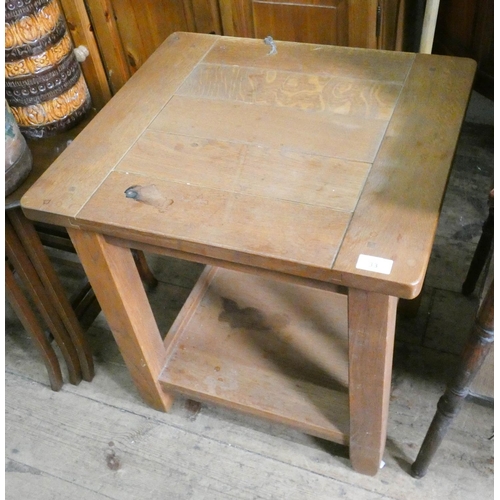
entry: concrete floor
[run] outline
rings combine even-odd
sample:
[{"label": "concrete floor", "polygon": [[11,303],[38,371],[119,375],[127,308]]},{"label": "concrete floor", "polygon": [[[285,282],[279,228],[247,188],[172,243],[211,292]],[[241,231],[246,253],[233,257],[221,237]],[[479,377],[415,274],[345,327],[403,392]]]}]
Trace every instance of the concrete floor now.
[{"label": "concrete floor", "polygon": [[[10,500],[99,499],[200,499],[377,499],[493,499],[493,409],[467,402],[452,426],[426,477],[417,481],[408,474],[409,466],[416,456],[440,396],[456,364],[457,355],[474,319],[478,297],[464,298],[459,291],[487,213],[487,194],[491,186],[493,169],[492,103],[475,94],[461,136],[418,314],[413,318],[398,317],[385,467],[374,478],[358,475],[350,467],[346,448],[280,426],[205,404],[199,405],[179,397],[168,415],[151,410],[138,398],[103,315],[99,316],[88,331],[96,362],[96,378],[91,382],[73,386],[67,383],[58,394],[49,390],[45,369],[17,318],[6,304],[6,399],[6,498]],[[161,330],[166,332],[202,269],[199,265],[148,255],[150,265],[161,284],[149,295]],[[50,254],[68,290],[75,290],[83,274],[78,262],[52,250]]]}]

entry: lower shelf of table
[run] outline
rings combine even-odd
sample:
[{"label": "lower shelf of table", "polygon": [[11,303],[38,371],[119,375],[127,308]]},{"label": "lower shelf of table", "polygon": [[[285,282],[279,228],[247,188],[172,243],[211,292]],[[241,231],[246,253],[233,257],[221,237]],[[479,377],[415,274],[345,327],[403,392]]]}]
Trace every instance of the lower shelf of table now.
[{"label": "lower shelf of table", "polygon": [[182,393],[196,400],[212,402],[288,425],[307,433],[343,444],[348,444],[349,426],[348,385],[347,296],[272,280],[258,276],[207,266],[166,338],[167,361],[158,381],[166,391]]}]

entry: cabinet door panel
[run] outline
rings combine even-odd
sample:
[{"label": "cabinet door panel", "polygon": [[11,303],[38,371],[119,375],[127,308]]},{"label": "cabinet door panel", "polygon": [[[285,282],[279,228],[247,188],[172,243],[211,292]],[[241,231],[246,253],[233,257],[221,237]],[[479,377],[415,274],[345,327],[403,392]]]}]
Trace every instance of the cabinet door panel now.
[{"label": "cabinet door panel", "polygon": [[274,0],[253,1],[253,14],[256,38],[264,38],[269,35],[278,40],[339,45],[348,45],[348,35],[347,0],[287,0],[286,2]]},{"label": "cabinet door panel", "polygon": [[[166,38],[175,31],[192,31],[222,33],[218,0],[151,0],[144,2],[133,0],[63,0],[65,4],[79,6],[84,13],[87,9],[92,24],[91,29],[97,41],[102,62],[112,93],[116,93]],[[79,24],[86,25],[82,19]]]},{"label": "cabinet door panel", "polygon": [[492,100],[494,96],[494,0],[441,0],[433,46],[433,53],[473,58],[478,64],[474,89]]},{"label": "cabinet door panel", "polygon": [[183,0],[169,0],[142,2],[136,2],[132,0],[111,0],[112,6],[123,47],[131,73],[135,72],[164,40],[172,33],[176,31],[188,31],[190,27],[186,21],[185,6]]}]

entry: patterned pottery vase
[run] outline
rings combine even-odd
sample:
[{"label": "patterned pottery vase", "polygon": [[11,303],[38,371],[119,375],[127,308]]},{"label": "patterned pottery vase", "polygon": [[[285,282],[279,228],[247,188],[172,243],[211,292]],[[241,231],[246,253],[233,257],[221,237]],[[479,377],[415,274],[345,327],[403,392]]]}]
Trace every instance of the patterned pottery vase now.
[{"label": "patterned pottery vase", "polygon": [[28,138],[42,138],[70,128],[78,122],[90,108],[91,104],[90,94],[79,65],[73,52],[73,46],[61,11],[57,0],[6,0],[5,9],[5,76],[6,98],[22,133]]},{"label": "patterned pottery vase", "polygon": [[23,136],[20,132],[19,128],[9,108],[7,102],[5,102],[5,196],[10,194],[21,185],[31,171],[32,165],[32,156],[30,151]]}]

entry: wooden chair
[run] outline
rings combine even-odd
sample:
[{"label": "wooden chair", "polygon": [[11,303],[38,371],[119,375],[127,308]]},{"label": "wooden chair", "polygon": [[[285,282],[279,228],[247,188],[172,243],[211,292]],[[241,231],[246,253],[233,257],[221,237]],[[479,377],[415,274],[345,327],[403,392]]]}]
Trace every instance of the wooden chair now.
[{"label": "wooden chair", "polygon": [[31,222],[26,219],[19,208],[7,210],[5,224],[6,255],[44,320],[59,347],[64,358],[68,369],[69,379],[72,384],[77,384],[83,379],[91,382],[94,375],[94,369],[91,350],[85,338],[80,324],[67,298],[64,290],[54,270],[39,238]]},{"label": "wooden chair", "polygon": [[490,255],[494,234],[494,190],[491,190],[489,197],[489,214],[482,227],[482,233],[471,262],[467,276],[462,286],[462,293],[467,296],[473,293],[480,275]]},{"label": "wooden chair", "polygon": [[13,309],[25,328],[32,338],[36,347],[40,353],[47,370],[52,390],[57,391],[62,387],[63,383],[62,375],[59,363],[56,355],[27,299],[22,290],[17,283],[13,273],[7,261],[5,264],[6,296]]},{"label": "wooden chair", "polygon": [[[15,279],[11,267],[19,277],[24,288],[28,293],[61,351],[68,369],[70,383],[77,384],[82,380],[91,381],[94,375],[94,366],[90,347],[83,332],[100,312],[100,307],[90,286],[87,281],[71,303],[44,249],[44,245],[68,251],[75,252],[65,229],[47,225],[37,228],[24,215],[20,207],[20,198],[52,163],[68,144],[85,126],[94,115],[90,115],[88,119],[73,129],[49,138],[37,141],[27,141],[33,156],[33,168],[25,182],[5,199],[6,243],[6,253],[10,266],[6,275],[7,297],[17,315],[34,340],[44,359],[52,389],[58,390],[62,383],[61,372],[52,347],[48,344],[36,315]],[[135,252],[135,260],[144,283],[150,288],[156,286],[157,280],[149,269],[143,252]]]},{"label": "wooden chair", "polygon": [[468,394],[470,385],[482,364],[493,344],[494,338],[494,285],[492,281],[477,314],[475,323],[462,353],[457,373],[438,403],[436,412],[417,457],[411,468],[412,475],[416,478],[420,478],[424,476],[451,423],[459,411],[465,398]]}]

